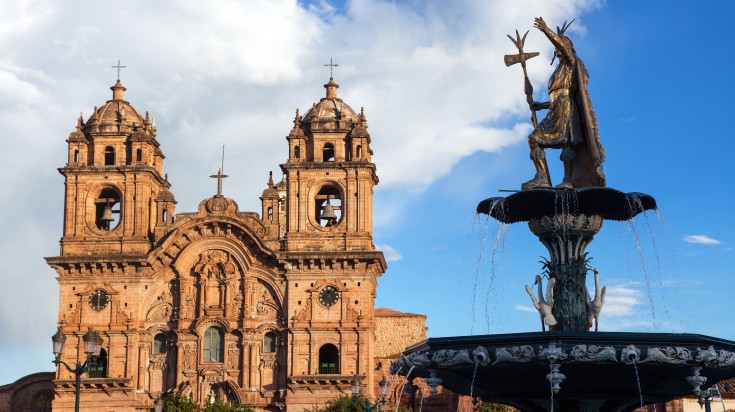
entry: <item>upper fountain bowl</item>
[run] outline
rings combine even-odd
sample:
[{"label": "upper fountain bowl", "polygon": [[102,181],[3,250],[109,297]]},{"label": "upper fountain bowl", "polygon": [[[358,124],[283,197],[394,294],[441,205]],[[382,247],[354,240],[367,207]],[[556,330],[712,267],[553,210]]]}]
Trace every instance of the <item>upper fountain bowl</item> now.
[{"label": "upper fountain bowl", "polygon": [[655,199],[647,194],[634,192],[626,193],[607,187],[584,187],[570,190],[544,189],[536,189],[521,191],[506,197],[497,197],[489,198],[480,202],[477,207],[477,212],[487,214],[504,223],[514,223],[549,216],[561,214],[583,214],[588,216],[595,215],[600,216],[604,219],[622,221],[628,220],[645,211],[657,208]]}]

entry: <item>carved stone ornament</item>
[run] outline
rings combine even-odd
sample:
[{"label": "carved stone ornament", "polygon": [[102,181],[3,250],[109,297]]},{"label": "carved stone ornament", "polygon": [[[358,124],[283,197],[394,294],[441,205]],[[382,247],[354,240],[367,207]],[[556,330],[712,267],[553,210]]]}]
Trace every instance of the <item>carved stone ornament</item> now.
[{"label": "carved stone ornament", "polygon": [[573,347],[570,353],[573,359],[577,361],[588,362],[592,361],[595,362],[600,362],[604,361],[617,362],[616,351],[613,347],[609,346],[603,347],[599,347],[595,345],[590,345],[580,344]]},{"label": "carved stone ornament", "polygon": [[431,388],[430,392],[430,396],[433,396],[437,394],[437,387],[441,385],[443,381],[443,380],[436,375],[436,371],[434,370],[429,370],[430,374],[430,377],[425,379],[425,383]]},{"label": "carved stone ornament", "polygon": [[653,362],[657,363],[680,364],[685,364],[693,359],[692,358],[690,350],[682,347],[670,347],[662,348],[650,347],[647,351],[645,360],[640,361],[640,363]]},{"label": "carved stone ornament", "polygon": [[238,364],[240,351],[237,343],[233,342],[228,344],[227,365],[227,369],[233,370],[238,368]]},{"label": "carved stone ornament", "polygon": [[710,346],[706,349],[697,348],[696,351],[695,360],[700,363],[706,366],[711,366],[716,365],[718,359],[718,355],[716,351],[713,346]]},{"label": "carved stone ornament", "polygon": [[490,362],[490,355],[487,350],[487,349],[481,346],[479,346],[472,352],[472,356],[475,362],[480,364],[478,365],[487,366]]},{"label": "carved stone ornament", "polygon": [[546,379],[550,382],[552,393],[557,394],[560,390],[560,384],[566,379],[565,375],[559,372],[560,364],[552,363],[550,365],[550,373],[546,375]]},{"label": "carved stone ornament", "polygon": [[520,346],[516,346],[509,348],[498,348],[495,352],[496,359],[493,365],[506,362],[530,362],[536,358],[533,348],[529,345],[524,345]]},{"label": "carved stone ornament", "polygon": [[551,342],[547,347],[539,347],[538,357],[539,359],[553,363],[560,360],[565,360],[569,355],[560,347],[555,342]]},{"label": "carved stone ornament", "polygon": [[196,367],[196,344],[186,344],[184,347],[184,351],[183,370],[194,370]]},{"label": "carved stone ornament", "polygon": [[432,360],[428,352],[419,352],[408,355],[408,360],[414,365],[422,367],[425,367],[431,364]]},{"label": "carved stone ornament", "polygon": [[311,309],[312,305],[312,299],[310,296],[305,302],[305,307],[300,311],[296,312],[292,319],[297,322],[301,322],[308,321],[312,319],[312,313]]},{"label": "carved stone ornament", "polygon": [[691,385],[693,389],[693,393],[698,396],[702,393],[701,386],[706,384],[707,378],[700,375],[701,367],[696,367],[691,369],[692,375],[686,377],[686,381]]},{"label": "carved stone ornament", "polygon": [[157,322],[166,322],[170,319],[173,309],[173,305],[167,302],[165,302],[154,306],[149,310],[146,316],[146,321]]},{"label": "carved stone ornament", "polygon": [[638,362],[640,359],[640,355],[641,353],[639,349],[633,345],[628,345],[627,347],[621,350],[621,356],[620,360],[627,364],[632,364]]},{"label": "carved stone ornament", "polygon": [[449,349],[445,350],[440,350],[434,353],[432,357],[432,361],[439,366],[473,365],[474,363],[473,359],[470,356],[468,350],[456,350]]}]

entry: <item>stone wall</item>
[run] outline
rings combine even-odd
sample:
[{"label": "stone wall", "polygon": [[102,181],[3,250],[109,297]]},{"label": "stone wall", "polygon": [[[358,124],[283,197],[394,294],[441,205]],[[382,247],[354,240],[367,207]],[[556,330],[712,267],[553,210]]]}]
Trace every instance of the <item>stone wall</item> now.
[{"label": "stone wall", "polygon": [[53,397],[53,386],[54,372],[42,372],[25,376],[19,379],[15,383],[0,386],[0,412],[33,412],[39,410],[45,404],[49,405]]}]

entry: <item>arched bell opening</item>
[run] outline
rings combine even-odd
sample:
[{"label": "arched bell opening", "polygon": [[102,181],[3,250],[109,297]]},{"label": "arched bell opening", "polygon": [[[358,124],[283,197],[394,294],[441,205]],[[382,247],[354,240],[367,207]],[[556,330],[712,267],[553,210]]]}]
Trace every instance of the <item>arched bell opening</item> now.
[{"label": "arched bell opening", "polygon": [[333,144],[331,143],[326,143],[323,148],[322,152],[323,156],[323,162],[331,162],[335,161],[335,149]]},{"label": "arched bell opening", "polygon": [[104,152],[104,165],[108,166],[115,165],[115,149],[111,146],[106,146]]},{"label": "arched bell opening", "polygon": [[330,185],[324,185],[317,193],[314,200],[315,202],[315,219],[322,227],[330,227],[338,224],[341,220],[343,215],[342,211],[343,205],[341,192],[336,186]]},{"label": "arched bell opening", "polygon": [[107,377],[108,364],[108,360],[107,353],[105,349],[101,349],[98,357],[93,364],[88,367],[88,373],[87,371],[88,378],[103,378]]},{"label": "arched bell opening", "polygon": [[119,225],[121,216],[120,205],[121,196],[115,189],[109,188],[104,188],[94,201],[95,207],[95,224],[98,229],[109,231],[114,229]]},{"label": "arched bell opening", "polygon": [[335,345],[331,344],[326,344],[320,347],[319,352],[318,374],[340,374],[339,353],[338,349]]}]

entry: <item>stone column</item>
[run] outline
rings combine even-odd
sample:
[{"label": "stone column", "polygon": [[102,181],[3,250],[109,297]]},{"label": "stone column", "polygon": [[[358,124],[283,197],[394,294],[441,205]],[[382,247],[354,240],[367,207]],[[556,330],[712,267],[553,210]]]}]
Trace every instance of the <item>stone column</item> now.
[{"label": "stone column", "polygon": [[138,382],[137,387],[138,391],[143,391],[145,383],[145,350],[146,348],[144,344],[139,345],[138,362],[138,373],[137,380]]}]

